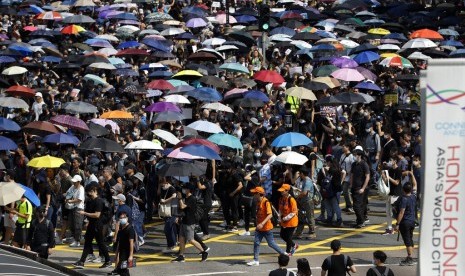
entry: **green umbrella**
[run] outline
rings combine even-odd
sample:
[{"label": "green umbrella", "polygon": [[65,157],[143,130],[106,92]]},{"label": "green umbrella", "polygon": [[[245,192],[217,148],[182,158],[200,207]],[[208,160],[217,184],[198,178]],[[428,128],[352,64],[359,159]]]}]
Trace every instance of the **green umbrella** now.
[{"label": "green umbrella", "polygon": [[181,80],[171,79],[167,81],[172,84],[175,87],[183,85],[188,85],[188,83],[184,81]]},{"label": "green umbrella", "polygon": [[335,71],[339,69],[339,68],[333,65],[324,65],[322,66],[317,68],[313,70],[313,74],[318,77],[321,77],[328,76]]},{"label": "green umbrella", "polygon": [[248,74],[250,73],[248,69],[244,66],[238,63],[225,63],[218,68],[226,71],[230,71],[244,73]]},{"label": "green umbrella", "polygon": [[238,138],[234,136],[228,134],[222,133],[218,133],[210,136],[207,140],[216,144],[220,146],[223,146],[235,149],[241,149],[243,148],[242,144]]},{"label": "green umbrella", "polygon": [[100,77],[96,75],[92,74],[86,74],[84,77],[85,80],[90,80],[94,82],[94,84],[100,84],[107,87],[108,83]]}]

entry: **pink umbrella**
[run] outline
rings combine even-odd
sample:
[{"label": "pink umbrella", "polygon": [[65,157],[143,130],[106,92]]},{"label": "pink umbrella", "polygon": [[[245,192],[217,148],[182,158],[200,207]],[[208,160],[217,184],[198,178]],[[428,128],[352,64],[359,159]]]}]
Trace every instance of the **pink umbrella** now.
[{"label": "pink umbrella", "polygon": [[355,68],[358,72],[362,74],[365,78],[374,82],[376,82],[377,78],[376,74],[375,74],[368,69],[363,67],[359,67]]},{"label": "pink umbrella", "polygon": [[344,68],[336,70],[330,75],[337,79],[347,81],[357,81],[357,82],[361,81],[365,79],[365,77],[355,69],[349,68]]},{"label": "pink umbrella", "polygon": [[56,116],[51,118],[50,121],[52,123],[66,127],[77,130],[87,132],[89,131],[89,129],[85,122],[78,118],[74,116],[68,115],[58,115]]},{"label": "pink umbrella", "polygon": [[226,98],[226,97],[238,94],[243,94],[249,90],[247,89],[237,88],[233,88],[235,89],[229,90],[229,91],[225,93],[224,98]]},{"label": "pink umbrella", "polygon": [[[226,24],[226,16],[227,18],[226,14],[218,14],[215,19],[217,20],[219,24]],[[229,15],[229,22],[230,24],[234,24],[238,22],[237,21],[233,16]]]},{"label": "pink umbrella", "polygon": [[177,148],[167,155],[167,157],[171,158],[182,159],[187,159],[191,160],[196,159],[206,159],[206,158],[199,156],[192,155],[188,153],[184,152],[181,151],[182,148]]}]

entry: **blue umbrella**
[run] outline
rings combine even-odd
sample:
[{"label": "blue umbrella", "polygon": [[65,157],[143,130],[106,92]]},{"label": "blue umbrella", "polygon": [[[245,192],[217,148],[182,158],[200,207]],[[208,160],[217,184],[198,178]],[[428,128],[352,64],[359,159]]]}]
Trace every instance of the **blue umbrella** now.
[{"label": "blue umbrella", "polygon": [[195,37],[192,33],[188,32],[184,32],[186,33],[182,33],[174,37],[174,39],[179,40],[188,40],[195,39]]},{"label": "blue umbrella", "polygon": [[193,144],[182,147],[179,151],[184,152],[195,156],[199,156],[207,159],[216,160],[221,160],[221,157],[212,149],[204,145]]},{"label": "blue umbrella", "polygon": [[32,55],[33,51],[30,49],[26,47],[17,45],[13,45],[8,48],[19,52],[23,55],[25,56],[30,55]]},{"label": "blue umbrella", "polygon": [[237,22],[240,23],[248,23],[257,21],[257,18],[253,16],[249,15],[241,15],[236,17],[235,17]]},{"label": "blue umbrella", "polygon": [[290,132],[281,135],[274,139],[271,145],[271,146],[276,147],[286,147],[291,146],[289,147],[300,146],[307,146],[313,144],[311,140],[306,136],[303,134],[295,132]]},{"label": "blue umbrella", "polygon": [[372,51],[363,51],[355,56],[353,59],[355,61],[359,64],[363,64],[372,62],[378,60],[380,57],[380,55]]},{"label": "blue umbrella", "polygon": [[281,34],[289,35],[291,37],[295,35],[296,33],[296,31],[290,28],[286,27],[278,27],[271,30],[270,35]]},{"label": "blue umbrella", "polygon": [[6,137],[2,136],[0,136],[0,150],[4,150],[8,151],[11,150],[16,150],[18,147],[14,141]]},{"label": "blue umbrella", "polygon": [[75,136],[67,134],[61,133],[57,133],[55,134],[51,134],[44,137],[42,141],[44,143],[63,144],[68,144],[77,145],[80,143],[79,139]]},{"label": "blue umbrella", "polygon": [[160,78],[168,78],[172,77],[173,74],[169,71],[164,71],[159,70],[152,72],[148,75],[149,77]]},{"label": "blue umbrella", "polygon": [[21,130],[21,127],[15,122],[9,119],[8,119],[1,117],[0,118],[0,131],[17,131]]},{"label": "blue umbrella", "polygon": [[218,133],[210,136],[207,140],[208,140],[220,146],[223,146],[235,149],[241,149],[243,148],[242,144],[238,138],[229,134],[222,133]]},{"label": "blue umbrella", "polygon": [[8,56],[0,56],[0,64],[3,63],[11,63],[16,62],[16,59],[12,57]]},{"label": "blue umbrella", "polygon": [[138,21],[137,17],[132,13],[124,12],[126,13],[122,13],[114,15],[109,16],[108,18],[114,19],[127,20],[133,20]]},{"label": "blue umbrella", "polygon": [[39,59],[43,62],[58,63],[60,63],[62,59],[63,58],[52,56],[44,56]]},{"label": "blue umbrella", "polygon": [[194,28],[205,27],[207,24],[204,19],[200,18],[190,18],[186,23],[186,27],[190,28]]},{"label": "blue umbrella", "polygon": [[201,8],[193,6],[189,6],[187,7],[186,7],[181,10],[183,14],[191,14],[201,16],[201,17],[206,15],[206,12]]},{"label": "blue umbrella", "polygon": [[140,45],[140,43],[136,41],[127,41],[120,43],[117,47],[117,49],[121,49],[132,48],[139,47]]},{"label": "blue umbrella", "polygon": [[251,98],[259,100],[265,102],[265,103],[270,101],[269,97],[264,93],[261,91],[256,90],[252,90],[248,92],[247,91],[244,97],[245,98]]},{"label": "blue umbrella", "polygon": [[203,87],[187,92],[187,95],[197,99],[197,100],[207,102],[214,102],[221,101],[223,97],[222,96],[216,89],[206,87]]},{"label": "blue umbrella", "polygon": [[117,69],[115,73],[116,75],[125,76],[133,76],[138,77],[139,75],[140,74],[136,71],[131,69],[127,69],[126,68],[122,69]]},{"label": "blue umbrella", "polygon": [[442,46],[451,46],[461,48],[459,47],[464,47],[464,46],[460,41],[454,40],[443,40],[445,41],[441,41],[440,44]]},{"label": "blue umbrella", "polygon": [[384,36],[383,35],[383,39],[394,39],[402,41],[406,41],[408,40],[405,36],[404,34],[400,33],[392,33],[388,34]]},{"label": "blue umbrella", "polygon": [[322,43],[324,44],[319,44],[315,46],[308,50],[311,52],[324,51],[336,51],[336,47],[330,44]]},{"label": "blue umbrella", "polygon": [[144,39],[140,42],[148,46],[153,49],[164,52],[170,52],[170,48],[165,44],[159,40],[147,38],[145,39]]},{"label": "blue umbrella", "polygon": [[381,88],[372,82],[368,81],[364,81],[366,82],[361,82],[357,84],[354,88],[369,90],[378,91],[384,91]]},{"label": "blue umbrella", "polygon": [[41,204],[39,197],[37,195],[32,189],[28,187],[18,183],[18,185],[19,185],[25,190],[24,197],[26,197],[34,206],[39,207]]}]

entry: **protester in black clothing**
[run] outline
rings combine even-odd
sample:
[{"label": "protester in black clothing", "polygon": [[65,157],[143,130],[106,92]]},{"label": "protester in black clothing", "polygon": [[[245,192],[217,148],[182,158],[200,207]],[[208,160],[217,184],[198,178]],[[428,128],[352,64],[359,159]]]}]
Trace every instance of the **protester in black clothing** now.
[{"label": "protester in black clothing", "polygon": [[52,254],[52,250],[55,246],[54,229],[53,224],[46,217],[46,206],[42,205],[37,211],[37,218],[33,221],[29,230],[28,235],[26,241],[26,249],[31,250],[38,253],[39,257],[47,260],[49,255]]},{"label": "protester in black clothing", "polygon": [[356,269],[353,262],[349,256],[344,256],[341,252],[341,242],[338,240],[333,240],[330,245],[330,247],[333,251],[333,254],[325,259],[321,267],[322,271],[320,276],[325,276],[327,272],[329,276],[345,276],[347,272],[356,273]]},{"label": "protester in black clothing", "polygon": [[[128,263],[132,263],[134,260],[134,243],[138,241],[135,240],[135,232],[133,228],[130,224],[128,220],[128,214],[125,212],[121,212],[119,215],[119,220],[120,228],[117,235],[116,241],[115,264],[115,269],[109,274],[112,275],[128,276],[130,275],[128,267]],[[126,262],[126,266],[122,265]]]},{"label": "protester in black clothing", "polygon": [[213,187],[212,182],[205,178],[201,178],[197,182],[195,178],[194,181],[197,187],[198,199],[201,199],[203,203],[204,211],[202,218],[198,222],[202,232],[203,232],[202,240],[206,240],[210,238],[209,229],[209,213],[212,207],[212,201]]},{"label": "protester in black clothing", "polygon": [[241,205],[244,206],[244,210],[243,214],[244,220],[244,225],[245,231],[239,235],[246,236],[250,236],[250,230],[249,232],[251,222],[255,225],[256,209],[256,202],[254,199],[253,195],[250,191],[258,186],[259,181],[259,177],[251,164],[246,167],[246,174],[244,177],[245,185],[246,189],[243,189],[243,194],[241,197]]},{"label": "protester in black clothing", "polygon": [[295,276],[294,272],[291,271],[286,268],[288,265],[290,259],[288,255],[284,254],[280,254],[278,257],[278,260],[279,268],[274,270],[270,271],[269,276]]},{"label": "protester in black clothing", "polygon": [[357,146],[354,153],[356,160],[352,165],[350,183],[353,201],[353,206],[356,216],[356,228],[361,228],[365,226],[365,221],[367,213],[368,184],[370,177],[370,170],[369,166],[365,160],[363,160],[363,149],[359,146]]},{"label": "protester in black clothing", "polygon": [[223,210],[227,227],[231,232],[237,232],[238,218],[239,217],[238,210],[239,206],[240,192],[243,187],[242,181],[242,177],[239,173],[234,165],[228,163],[227,172],[225,183],[226,194],[223,202],[222,202],[224,210]]},{"label": "protester in black clothing", "polygon": [[373,252],[373,264],[376,266],[371,268],[367,271],[366,276],[377,276],[381,275],[386,276],[394,276],[394,274],[391,268],[385,266],[384,264],[387,258],[387,255],[382,251],[378,250]]},{"label": "protester in black clothing", "polygon": [[86,192],[89,199],[86,203],[84,211],[78,211],[80,214],[86,216],[89,222],[87,228],[87,230],[84,237],[85,241],[84,248],[80,260],[73,264],[77,268],[83,268],[85,262],[88,255],[92,250],[92,242],[95,237],[99,249],[99,253],[105,258],[104,262],[99,268],[106,268],[111,266],[110,258],[107,247],[104,243],[103,226],[101,215],[104,208],[104,202],[98,195],[98,186],[93,184],[89,184],[86,188]]},{"label": "protester in black clothing", "polygon": [[154,207],[158,206],[157,190],[158,192],[159,180],[158,176],[156,173],[156,156],[152,155],[147,161],[146,168],[145,180],[147,208],[145,215],[146,222],[152,221],[152,217],[154,213]]},{"label": "protester in black clothing", "polygon": [[312,273],[309,262],[308,261],[306,258],[300,258],[296,260],[297,266],[297,271],[296,276],[312,276]]}]

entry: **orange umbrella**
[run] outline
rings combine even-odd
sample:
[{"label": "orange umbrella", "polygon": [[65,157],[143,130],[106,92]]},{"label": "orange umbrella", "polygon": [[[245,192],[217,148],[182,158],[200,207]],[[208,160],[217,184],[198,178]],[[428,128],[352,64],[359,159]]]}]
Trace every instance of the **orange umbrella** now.
[{"label": "orange umbrella", "polygon": [[81,32],[83,32],[86,30],[82,27],[77,25],[70,25],[65,27],[61,30],[62,35],[63,34],[70,35],[75,35]]},{"label": "orange umbrella", "polygon": [[113,110],[113,111],[106,112],[101,115],[100,118],[107,119],[133,119],[134,117],[131,113],[124,111],[117,110]]},{"label": "orange umbrella", "polygon": [[11,95],[15,96],[26,97],[34,97],[36,92],[35,90],[25,86],[21,86],[17,85],[16,86],[12,86],[7,89],[6,92]]},{"label": "orange umbrella", "polygon": [[439,33],[433,30],[429,29],[421,29],[414,32],[410,35],[410,39],[419,38],[425,38],[433,40],[444,40],[443,36]]}]

